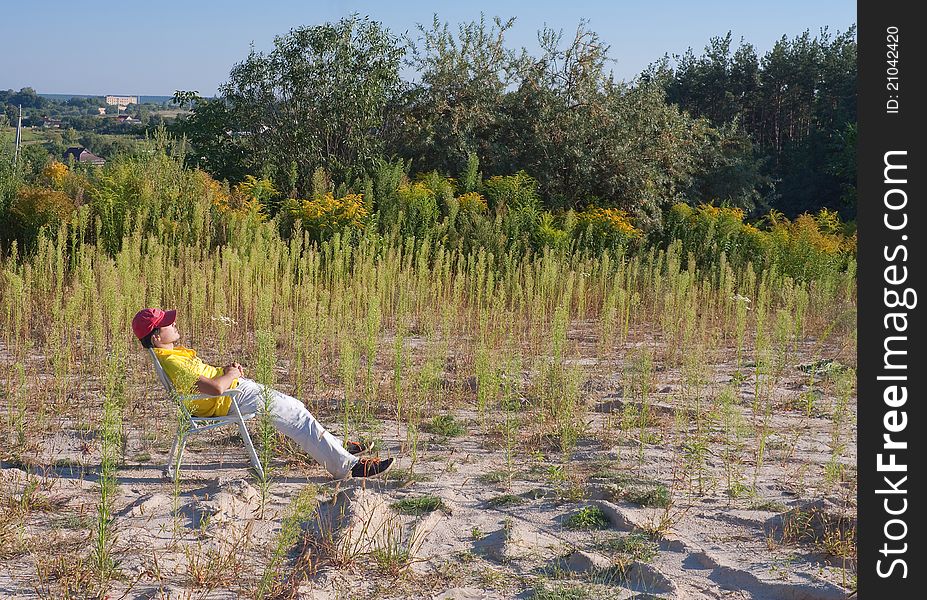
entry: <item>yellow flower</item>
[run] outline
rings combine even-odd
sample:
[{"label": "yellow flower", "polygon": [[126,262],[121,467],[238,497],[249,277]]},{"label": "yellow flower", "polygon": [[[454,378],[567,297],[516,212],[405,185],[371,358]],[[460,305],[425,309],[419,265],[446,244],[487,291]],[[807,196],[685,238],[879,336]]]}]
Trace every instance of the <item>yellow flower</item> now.
[{"label": "yellow flower", "polygon": [[476,192],[468,192],[458,197],[460,209],[465,211],[467,210],[478,213],[486,213],[488,209],[487,201],[482,195]]},{"label": "yellow flower", "polygon": [[51,161],[43,170],[42,175],[51,181],[54,187],[60,187],[68,172],[68,166],[58,161]]}]

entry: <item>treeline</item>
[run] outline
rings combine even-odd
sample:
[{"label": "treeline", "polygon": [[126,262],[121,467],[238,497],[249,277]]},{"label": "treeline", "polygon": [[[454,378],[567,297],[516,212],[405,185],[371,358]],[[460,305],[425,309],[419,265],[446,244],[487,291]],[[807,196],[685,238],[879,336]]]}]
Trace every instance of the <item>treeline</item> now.
[{"label": "treeline", "polygon": [[[28,127],[42,125],[46,117],[66,119],[69,123],[73,120],[79,120],[92,116],[98,115],[98,108],[106,106],[102,97],[87,97],[83,98],[75,97],[65,100],[58,100],[44,97],[37,94],[33,88],[26,87],[17,91],[11,90],[0,90],[0,105],[4,113],[0,117],[0,125],[8,125],[15,126],[18,120],[20,105],[23,111],[23,126]],[[62,123],[65,127],[70,126],[66,123]],[[77,129],[84,128],[73,126]]]},{"label": "treeline", "polygon": [[[437,19],[414,36],[398,37],[376,21],[354,16],[335,23],[297,28],[277,38],[270,53],[254,52],[235,66],[214,100],[178,92],[178,103],[192,107],[192,115],[176,123],[175,133],[187,137],[193,148],[188,160],[219,178],[239,183],[248,175],[268,178],[291,198],[310,196],[317,167],[360,192],[383,157],[410,161],[411,172],[462,173],[473,153],[486,173],[506,176],[523,170],[536,179],[543,209],[562,210],[599,206],[627,210],[643,225],[658,224],[667,208],[680,201],[739,207],[756,217],[774,208],[791,216],[825,207],[839,209],[845,218],[855,216],[854,172],[846,160],[855,150],[855,31],[811,39],[808,34],[781,42],[761,60],[746,43],[732,53],[729,36],[712,41],[701,58],[689,53],[671,67],[668,58],[629,83],[615,80],[610,71],[609,47],[583,23],[568,39],[549,28],[539,32],[540,52],[536,55],[507,46],[505,36],[514,21],[480,19],[454,31]],[[415,75],[409,82],[399,77],[402,66]]]},{"label": "treeline", "polygon": [[[777,209],[790,215],[825,207],[838,210],[846,217],[855,219],[857,107],[856,92],[857,68],[855,28],[833,35],[825,29],[813,39],[808,31],[790,40],[784,36],[761,58],[752,45],[742,40],[736,49],[732,48],[732,34],[711,39],[700,57],[690,50],[685,55],[675,57],[676,67],[671,67],[668,57],[650,68],[643,76],[644,80],[660,82],[668,99],[695,117],[705,117],[716,127],[733,127],[749,137],[757,173],[768,178],[760,183],[757,198],[764,207]],[[700,190],[703,196],[724,195],[724,191],[706,185]]]}]

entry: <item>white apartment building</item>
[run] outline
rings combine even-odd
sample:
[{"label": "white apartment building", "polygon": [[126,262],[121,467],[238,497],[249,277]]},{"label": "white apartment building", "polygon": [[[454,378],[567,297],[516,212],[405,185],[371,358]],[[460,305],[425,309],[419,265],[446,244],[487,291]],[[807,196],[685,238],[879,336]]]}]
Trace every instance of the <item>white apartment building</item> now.
[{"label": "white apartment building", "polygon": [[106,104],[124,108],[125,107],[131,104],[139,104],[138,96],[128,96],[106,95],[105,100]]}]

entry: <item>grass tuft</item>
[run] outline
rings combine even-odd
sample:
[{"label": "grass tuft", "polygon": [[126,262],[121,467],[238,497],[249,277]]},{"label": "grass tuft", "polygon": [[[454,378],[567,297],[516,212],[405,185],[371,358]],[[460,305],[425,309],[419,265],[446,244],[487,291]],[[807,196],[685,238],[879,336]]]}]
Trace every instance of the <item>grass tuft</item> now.
[{"label": "grass tuft", "polygon": [[430,423],[426,423],[422,425],[422,430],[428,433],[441,436],[446,438],[450,438],[462,436],[466,431],[464,425],[455,419],[454,415],[441,415],[434,418]]},{"label": "grass tuft", "polygon": [[431,495],[414,497],[402,499],[392,504],[393,508],[402,514],[409,515],[423,515],[439,509],[446,510],[447,508],[439,497]]},{"label": "grass tuft", "polygon": [[568,528],[581,530],[600,529],[605,529],[609,527],[609,521],[606,515],[599,507],[593,506],[586,506],[566,519],[565,524]]},{"label": "grass tuft", "polygon": [[505,508],[524,504],[528,501],[523,497],[512,494],[503,494],[489,499],[486,504],[491,508]]}]

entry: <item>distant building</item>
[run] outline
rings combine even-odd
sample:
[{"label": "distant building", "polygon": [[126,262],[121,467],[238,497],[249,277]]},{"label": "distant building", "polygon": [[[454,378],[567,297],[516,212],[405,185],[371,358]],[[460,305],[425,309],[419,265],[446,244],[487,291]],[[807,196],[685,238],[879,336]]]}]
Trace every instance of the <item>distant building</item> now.
[{"label": "distant building", "polygon": [[101,115],[105,115],[106,113],[106,108],[104,107],[98,107],[98,114]]},{"label": "distant building", "polygon": [[139,104],[138,96],[128,96],[106,95],[105,100],[106,104],[116,106],[121,110],[124,110],[129,104]]},{"label": "distant building", "polygon": [[117,121],[121,123],[132,123],[136,121],[137,120],[128,115],[122,114],[124,115],[118,115],[116,118]]},{"label": "distant building", "polygon": [[76,162],[97,165],[102,165],[106,163],[105,159],[92,153],[84,147],[70,147],[63,153],[63,158],[66,163],[69,159],[73,159]]},{"label": "distant building", "polygon": [[43,127],[48,128],[61,128],[61,119],[52,118],[45,116],[47,117],[43,117]]}]

